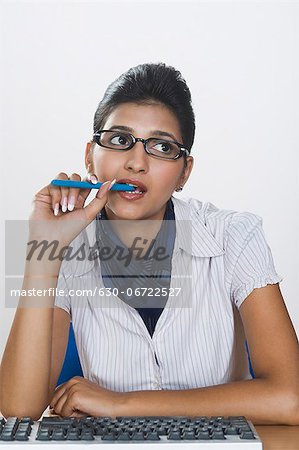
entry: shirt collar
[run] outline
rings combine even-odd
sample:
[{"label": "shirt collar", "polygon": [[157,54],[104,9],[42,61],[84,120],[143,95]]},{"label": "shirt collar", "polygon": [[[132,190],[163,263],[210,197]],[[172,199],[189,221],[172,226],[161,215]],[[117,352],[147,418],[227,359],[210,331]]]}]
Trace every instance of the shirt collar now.
[{"label": "shirt collar", "polygon": [[[196,207],[186,200],[182,200],[172,196],[171,198],[173,203],[176,223],[176,236],[174,248],[174,254],[179,248],[191,255],[198,257],[214,257],[219,256],[225,253],[221,243],[214,237],[205,224],[204,211]],[[78,245],[84,243],[85,249],[95,248],[96,238],[96,220],[93,220],[76,238],[72,245],[76,248],[75,242],[78,238]],[[91,270],[95,264],[95,260],[91,260],[85,259],[81,264],[77,264],[74,271],[76,276],[81,275]]]},{"label": "shirt collar", "polygon": [[219,256],[225,253],[221,243],[217,241],[217,240],[209,230],[205,224],[204,214],[202,209],[198,209],[187,201],[182,200],[172,196],[177,227],[177,233],[175,246],[183,250],[196,257],[210,257]]}]

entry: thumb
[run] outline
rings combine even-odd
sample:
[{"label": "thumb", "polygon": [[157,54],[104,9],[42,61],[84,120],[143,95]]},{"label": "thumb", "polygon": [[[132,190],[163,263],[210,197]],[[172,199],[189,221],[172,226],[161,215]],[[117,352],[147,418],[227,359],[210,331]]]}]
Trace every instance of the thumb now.
[{"label": "thumb", "polygon": [[107,202],[108,198],[108,192],[114,184],[116,182],[116,178],[112,181],[106,181],[101,187],[98,191],[94,199],[86,206],[84,208],[85,215],[88,221],[89,222],[90,222],[95,219],[95,218],[98,213],[104,206]]}]

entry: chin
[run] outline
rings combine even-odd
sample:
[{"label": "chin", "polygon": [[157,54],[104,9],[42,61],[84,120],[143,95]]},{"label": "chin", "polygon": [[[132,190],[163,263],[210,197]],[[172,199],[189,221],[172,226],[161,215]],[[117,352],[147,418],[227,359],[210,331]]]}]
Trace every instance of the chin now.
[{"label": "chin", "polygon": [[121,220],[137,220],[141,218],[142,218],[143,213],[141,208],[139,207],[135,207],[132,205],[122,205],[118,204],[117,206],[111,205],[108,201],[106,205],[109,210],[110,210],[110,214],[112,213],[114,217],[112,218],[114,219]]}]

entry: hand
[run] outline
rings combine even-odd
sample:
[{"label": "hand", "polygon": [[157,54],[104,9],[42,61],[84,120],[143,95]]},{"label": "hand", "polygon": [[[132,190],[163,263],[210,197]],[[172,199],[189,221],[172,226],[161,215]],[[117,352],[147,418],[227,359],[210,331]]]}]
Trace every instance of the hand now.
[{"label": "hand", "polygon": [[[95,218],[97,214],[104,206],[108,200],[107,192],[110,187],[110,182],[108,181],[100,187],[95,197],[88,205],[84,206],[91,189],[82,189],[62,187],[56,186],[49,184],[40,190],[35,196],[33,202],[33,208],[29,218],[29,222],[30,238],[51,241],[57,240],[60,247],[66,246]],[[63,180],[72,180],[81,181],[81,177],[77,174],[72,174],[70,178],[65,173],[61,173],[55,178]],[[91,181],[90,177],[86,177],[83,181]],[[96,177],[92,174],[92,179],[97,182]]]},{"label": "hand", "polygon": [[121,404],[125,397],[126,393],[116,392],[104,388],[95,383],[90,381],[82,377],[77,376],[56,388],[55,393],[50,403],[50,408],[53,408],[53,412],[63,417],[82,417],[87,415],[99,417],[102,416],[115,418],[118,414],[117,407]]}]

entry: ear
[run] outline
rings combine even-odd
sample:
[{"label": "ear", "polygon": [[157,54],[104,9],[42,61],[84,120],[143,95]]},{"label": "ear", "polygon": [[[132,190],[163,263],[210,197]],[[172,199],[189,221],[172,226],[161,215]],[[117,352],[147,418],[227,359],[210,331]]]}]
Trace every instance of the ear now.
[{"label": "ear", "polygon": [[191,173],[193,166],[194,162],[194,158],[192,156],[188,156],[187,159],[187,166],[183,168],[183,170],[181,180],[181,184],[184,185],[187,181]]},{"label": "ear", "polygon": [[91,158],[92,146],[93,143],[91,142],[87,142],[85,152],[85,165],[88,172],[89,170],[89,173],[92,169],[92,162]]}]

